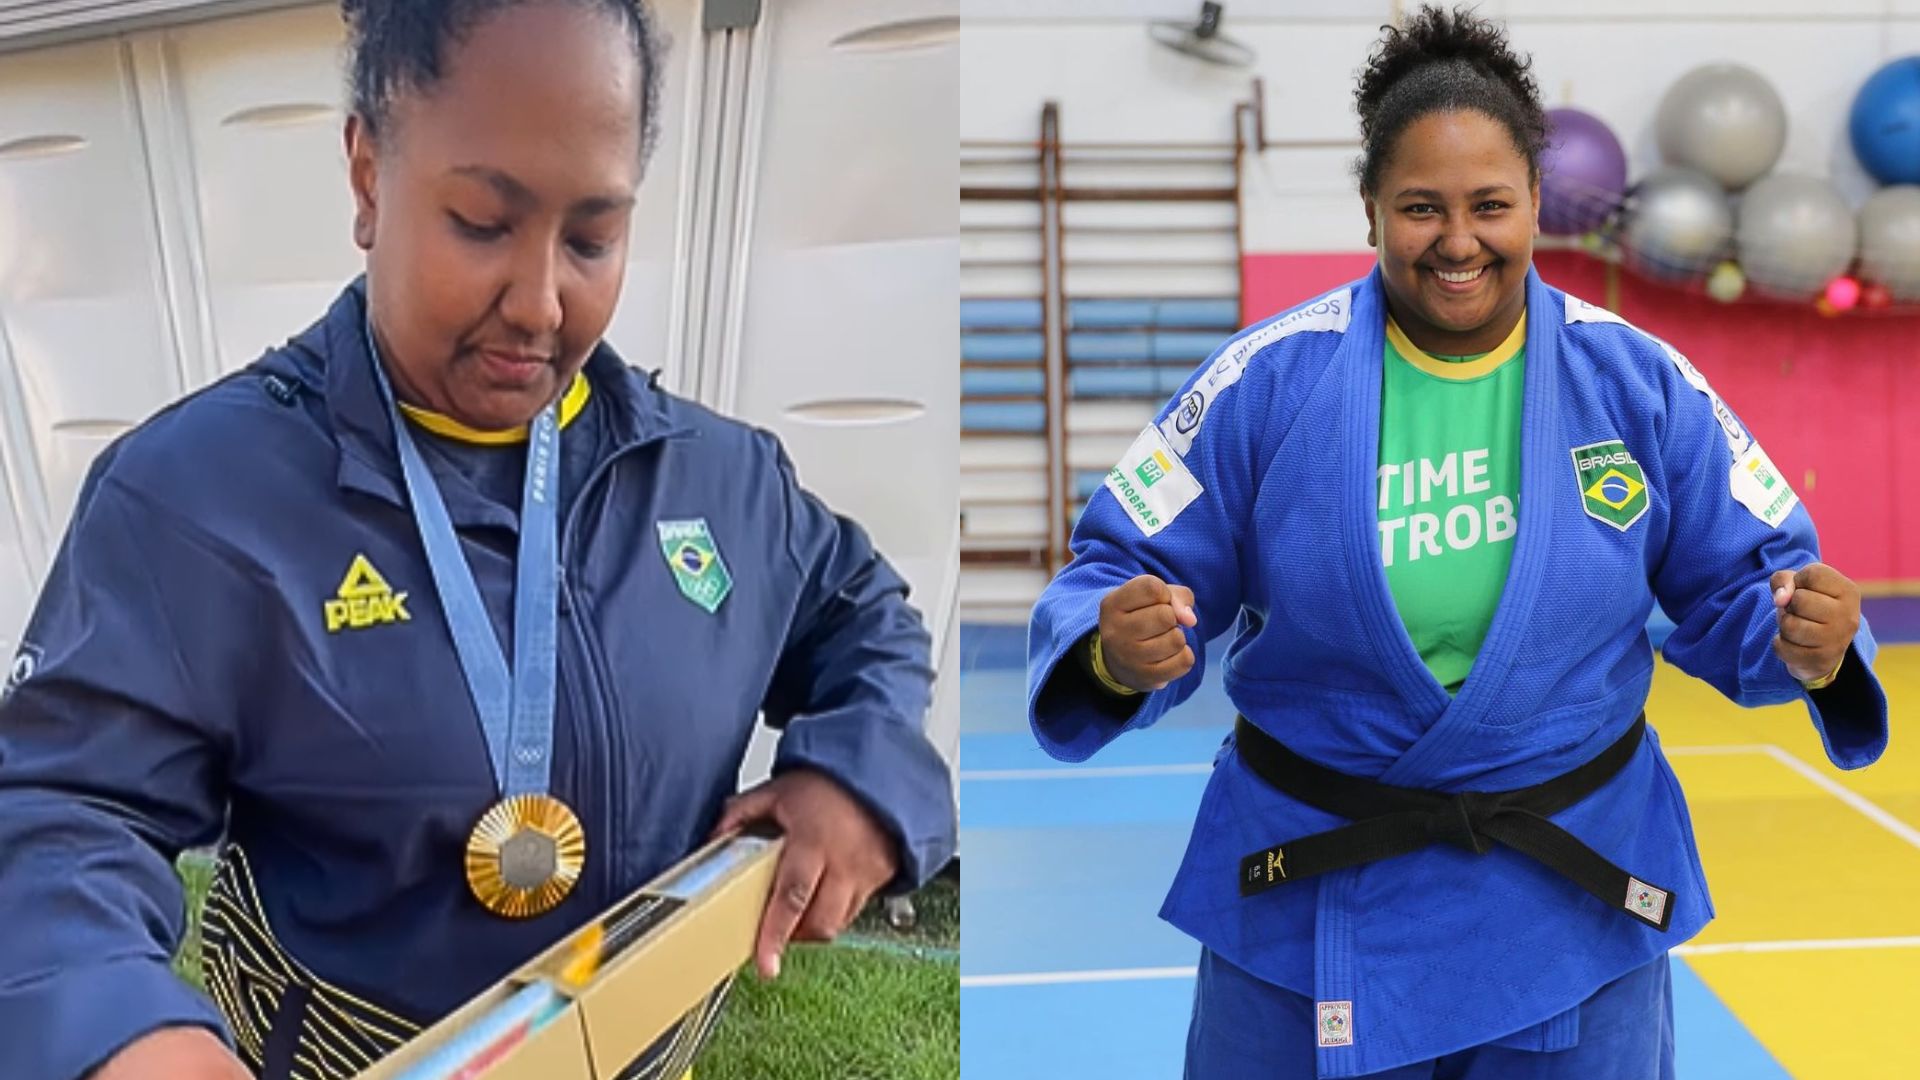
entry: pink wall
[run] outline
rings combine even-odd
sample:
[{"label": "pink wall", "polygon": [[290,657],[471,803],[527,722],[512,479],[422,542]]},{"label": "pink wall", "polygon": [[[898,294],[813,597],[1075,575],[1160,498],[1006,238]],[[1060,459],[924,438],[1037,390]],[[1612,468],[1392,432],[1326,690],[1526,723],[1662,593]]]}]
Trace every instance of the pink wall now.
[{"label": "pink wall", "polygon": [[[1619,313],[1640,327],[1663,338],[1688,356],[1753,431],[1799,493],[1820,527],[1823,557],[1873,591],[1920,584],[1920,314],[1821,316],[1809,306],[1763,303],[1720,304],[1706,297],[1652,284],[1623,271],[1619,275]],[[1367,253],[1248,255],[1243,258],[1243,314],[1250,323],[1366,272],[1373,262]],[[1580,253],[1539,253],[1536,262],[1547,281],[1597,304],[1607,301],[1606,265]]]}]

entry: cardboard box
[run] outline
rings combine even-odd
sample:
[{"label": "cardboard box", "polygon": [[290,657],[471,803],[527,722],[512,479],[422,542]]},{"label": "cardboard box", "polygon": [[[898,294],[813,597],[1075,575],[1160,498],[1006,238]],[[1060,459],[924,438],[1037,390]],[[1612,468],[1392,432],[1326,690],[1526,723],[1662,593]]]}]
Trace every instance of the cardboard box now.
[{"label": "cardboard box", "polygon": [[[528,987],[548,979],[564,1002],[548,1021],[478,1074],[488,1080],[611,1080],[750,957],[773,879],[781,841],[755,836],[739,836],[710,843],[452,1013],[363,1074],[359,1080],[407,1080],[436,1053],[505,1006]],[[617,926],[637,935],[604,960],[591,978],[575,991],[554,976],[581,951],[581,940],[597,931],[610,943],[622,936]]]}]

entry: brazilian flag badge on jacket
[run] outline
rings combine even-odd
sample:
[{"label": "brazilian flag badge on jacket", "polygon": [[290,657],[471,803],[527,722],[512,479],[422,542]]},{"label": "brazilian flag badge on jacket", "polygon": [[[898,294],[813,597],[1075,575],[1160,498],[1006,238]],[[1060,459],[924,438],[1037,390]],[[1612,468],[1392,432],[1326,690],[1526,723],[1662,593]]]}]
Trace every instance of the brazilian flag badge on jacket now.
[{"label": "brazilian flag badge on jacket", "polygon": [[657,521],[657,529],[663,555],[683,595],[710,614],[715,613],[731,589],[731,578],[704,518]]}]

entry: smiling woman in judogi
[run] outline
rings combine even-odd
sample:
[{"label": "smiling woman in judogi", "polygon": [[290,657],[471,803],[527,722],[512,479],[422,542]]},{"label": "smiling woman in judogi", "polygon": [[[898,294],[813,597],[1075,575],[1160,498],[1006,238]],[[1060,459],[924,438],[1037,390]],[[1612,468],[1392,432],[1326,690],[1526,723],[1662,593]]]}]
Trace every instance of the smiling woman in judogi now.
[{"label": "smiling woman in judogi", "polygon": [[1743,706],[1803,701],[1834,764],[1869,765],[1887,745],[1887,712],[1855,583],[1819,560],[1813,522],[1750,433],[1682,354],[1610,313],[1546,285],[1531,268],[1545,122],[1534,81],[1496,24],[1426,7],[1379,41],[1356,89],[1364,144],[1357,178],[1378,265],[1370,275],[1248,329],[1226,343],[1146,428],[1089,503],[1072,541],[1073,558],[1036,605],[1029,645],[1031,727],[1049,754],[1078,761],[1185,700],[1201,682],[1205,643],[1230,631],[1224,683],[1241,716],[1219,758],[1162,915],[1203,943],[1186,1059],[1189,1077],[1649,1078],[1673,1076],[1668,950],[1697,933],[1713,914],[1682,795],[1644,713],[1654,662],[1644,624],[1656,600],[1677,621],[1664,655]]},{"label": "smiling woman in judogi", "polygon": [[[954,850],[949,770],[921,729],[930,695],[929,637],[900,579],[857,527],[802,490],[776,438],[672,395],[602,342],[625,281],[631,212],[660,112],[661,42],[644,0],[345,0],[354,75],[345,151],[366,273],[287,345],[158,415],[107,450],[93,467],[29,627],[0,711],[0,1073],[7,1080],[336,1080],[353,1075],[719,833],[766,819],[787,836],[756,948],[761,973],[774,974],[788,939],[833,937],[876,889],[923,882]],[[168,969],[185,921],[174,856],[223,840],[206,911],[203,997]],[[716,1014],[720,990],[635,1063],[635,1078],[678,1080]],[[735,797],[741,761],[759,716],[783,729],[770,781]]]}]

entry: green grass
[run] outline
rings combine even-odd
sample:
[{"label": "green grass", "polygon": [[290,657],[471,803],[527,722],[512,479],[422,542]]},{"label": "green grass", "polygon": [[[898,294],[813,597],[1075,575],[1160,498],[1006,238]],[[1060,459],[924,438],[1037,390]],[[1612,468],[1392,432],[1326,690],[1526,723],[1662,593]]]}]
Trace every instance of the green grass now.
[{"label": "green grass", "polygon": [[870,904],[847,934],[833,945],[798,945],[788,949],[780,978],[765,983],[749,972],[737,979],[727,1010],[696,1070],[698,1080],[914,1080],[951,1079],[959,1074],[959,895],[957,872],[938,878],[914,896],[918,919],[909,931],[889,927],[878,903]]},{"label": "green grass", "polygon": [[789,949],[779,979],[766,983],[749,973],[738,979],[726,1013],[696,1068],[698,1080],[929,1080],[959,1075],[958,1018],[958,963],[840,946],[802,945]]},{"label": "green grass", "polygon": [[[763,983],[749,969],[739,977],[714,1037],[696,1065],[697,1080],[926,1080],[955,1077],[959,1070],[959,895],[956,869],[913,896],[918,917],[914,926],[901,931],[888,924],[879,903],[870,904],[846,935],[833,945],[800,945],[789,948],[780,978]],[[189,896],[190,931],[174,966],[189,982],[199,986],[199,907],[212,874],[206,858],[189,852],[178,866]]]},{"label": "green grass", "polygon": [[206,893],[212,881],[214,865],[211,859],[203,853],[190,851],[182,855],[175,866],[186,889],[189,919],[187,933],[173,964],[175,972],[196,987],[202,987],[201,964],[200,910]]}]

